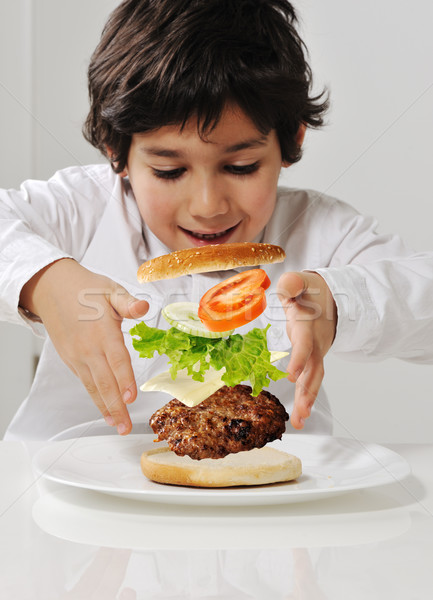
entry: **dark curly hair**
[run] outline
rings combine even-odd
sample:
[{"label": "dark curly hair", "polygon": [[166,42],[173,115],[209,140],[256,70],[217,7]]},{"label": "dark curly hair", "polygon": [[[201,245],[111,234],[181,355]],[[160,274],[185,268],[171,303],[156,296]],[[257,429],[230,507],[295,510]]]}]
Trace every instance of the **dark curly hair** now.
[{"label": "dark curly hair", "polygon": [[301,158],[301,150],[295,139],[301,123],[311,127],[321,127],[328,102],[326,90],[316,96],[311,96],[312,74],[306,59],[306,49],[295,28],[297,20],[293,6],[287,0],[124,0],[112,13],[105,27],[88,69],[89,92],[91,107],[83,129],[86,139],[107,157],[109,148],[111,164],[117,173],[125,169],[132,135],[175,124],[182,126],[192,117],[196,117],[199,135],[205,136],[217,125],[224,109],[228,104],[237,105],[252,121],[261,133],[266,134],[273,128],[277,132],[283,160],[293,164]]}]

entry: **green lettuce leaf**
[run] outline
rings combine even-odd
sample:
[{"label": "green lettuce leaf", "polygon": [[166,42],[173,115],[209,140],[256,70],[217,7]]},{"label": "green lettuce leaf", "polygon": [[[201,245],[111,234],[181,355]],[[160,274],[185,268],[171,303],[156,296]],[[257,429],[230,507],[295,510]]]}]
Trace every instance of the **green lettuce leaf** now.
[{"label": "green lettuce leaf", "polygon": [[186,368],[189,375],[196,381],[204,381],[203,375],[211,366],[218,371],[225,366],[226,371],[221,378],[227,386],[234,386],[242,382],[250,381],[252,389],[252,395],[257,396],[263,388],[268,385],[271,379],[276,381],[288,375],[271,364],[266,335],[270,325],[263,329],[255,328],[244,335],[236,334],[223,338],[213,339],[190,335],[173,327],[167,330],[163,330],[147,326],[143,321],[130,330],[133,346],[139,353],[141,357],[152,358],[155,352],[161,355],[166,354],[169,360],[171,377],[175,379],[178,371]]}]

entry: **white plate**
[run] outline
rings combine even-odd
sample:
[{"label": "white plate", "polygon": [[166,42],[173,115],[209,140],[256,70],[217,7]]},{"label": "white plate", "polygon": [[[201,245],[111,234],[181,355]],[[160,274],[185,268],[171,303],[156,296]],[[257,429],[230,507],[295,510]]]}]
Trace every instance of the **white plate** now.
[{"label": "white plate", "polygon": [[116,435],[86,437],[50,442],[39,450],[33,460],[34,469],[39,476],[58,483],[93,490],[107,494],[151,502],[196,505],[218,505],[222,506],[283,504],[317,499],[356,490],[378,486],[401,480],[410,473],[410,466],[399,454],[379,445],[325,436],[301,434],[286,434],[281,441],[275,441],[269,445],[296,455],[301,458],[304,473],[297,481],[263,486],[216,489],[192,488],[157,484],[148,480],[140,471],[140,456],[143,451],[158,446],[153,442],[154,434],[131,435],[124,437]]}]

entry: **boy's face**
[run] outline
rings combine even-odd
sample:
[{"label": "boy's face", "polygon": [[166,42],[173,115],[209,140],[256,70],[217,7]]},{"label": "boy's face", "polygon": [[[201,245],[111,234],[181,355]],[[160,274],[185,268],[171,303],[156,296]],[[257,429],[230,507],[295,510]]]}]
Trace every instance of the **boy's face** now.
[{"label": "boy's face", "polygon": [[262,135],[247,116],[239,110],[227,108],[218,125],[204,141],[198,134],[196,119],[191,119],[183,130],[176,126],[166,126],[151,132],[133,135],[126,169],[142,218],[150,229],[171,251],[210,244],[232,242],[253,241],[262,230],[272,215],[275,206],[278,179],[282,164],[281,151],[276,133],[273,129],[267,136]]}]

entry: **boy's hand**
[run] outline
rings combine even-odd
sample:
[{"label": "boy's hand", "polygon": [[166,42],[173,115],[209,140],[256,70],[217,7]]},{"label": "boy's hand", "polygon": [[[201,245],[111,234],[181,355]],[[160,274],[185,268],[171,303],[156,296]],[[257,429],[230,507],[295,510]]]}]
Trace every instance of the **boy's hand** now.
[{"label": "boy's hand", "polygon": [[277,285],[277,292],[286,314],[286,324],[287,332],[292,344],[291,357],[287,368],[290,380],[296,383],[294,407],[290,419],[294,428],[301,429],[304,425],[304,421],[309,416],[324,376],[324,369],[323,358],[331,346],[335,336],[337,317],[336,305],[332,295],[325,281],[319,274],[311,272],[288,272],[281,276]]},{"label": "boy's hand", "polygon": [[115,424],[120,434],[129,434],[132,426],[126,404],[135,401],[137,390],[129,353],[125,346],[121,326],[122,318],[139,318],[148,311],[148,302],[133,297],[122,287],[106,277],[95,274],[81,266],[73,259],[62,259],[49,265],[34,276],[23,288],[19,304],[40,317],[59,355],[70,369],[80,378],[92,399],[110,426]]}]

